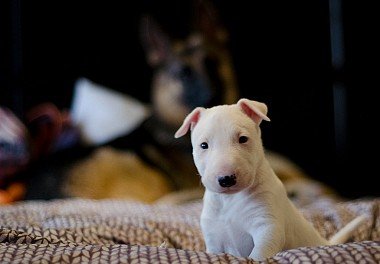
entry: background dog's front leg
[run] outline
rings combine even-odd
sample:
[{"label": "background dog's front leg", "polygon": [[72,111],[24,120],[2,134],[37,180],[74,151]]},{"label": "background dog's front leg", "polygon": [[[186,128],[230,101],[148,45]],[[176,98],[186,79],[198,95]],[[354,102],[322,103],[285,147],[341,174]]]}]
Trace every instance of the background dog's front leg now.
[{"label": "background dog's front leg", "polygon": [[252,233],[253,240],[255,245],[249,257],[255,260],[263,260],[274,255],[283,250],[285,242],[285,233],[283,229],[282,229],[280,225],[268,225],[255,230]]}]

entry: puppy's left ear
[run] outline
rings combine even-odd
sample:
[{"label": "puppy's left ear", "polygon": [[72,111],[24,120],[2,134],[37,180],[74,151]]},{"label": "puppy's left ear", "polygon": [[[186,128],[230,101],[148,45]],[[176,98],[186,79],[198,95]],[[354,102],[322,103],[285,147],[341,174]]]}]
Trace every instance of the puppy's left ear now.
[{"label": "puppy's left ear", "polygon": [[240,99],[237,104],[245,114],[247,114],[255,123],[260,124],[262,120],[269,121],[271,120],[267,117],[268,107],[263,103],[251,100],[245,99]]},{"label": "puppy's left ear", "polygon": [[182,126],[179,128],[175,134],[175,138],[178,138],[184,136],[188,131],[193,129],[199,120],[201,113],[201,112],[206,109],[202,107],[197,107],[189,114],[188,115],[183,122]]}]

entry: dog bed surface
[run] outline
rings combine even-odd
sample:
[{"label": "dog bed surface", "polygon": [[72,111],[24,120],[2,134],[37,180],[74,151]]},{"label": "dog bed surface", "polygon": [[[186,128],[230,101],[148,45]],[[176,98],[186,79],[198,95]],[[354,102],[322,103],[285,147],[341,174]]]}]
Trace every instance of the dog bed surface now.
[{"label": "dog bed surface", "polygon": [[[0,263],[138,263],[254,263],[253,259],[236,257],[228,254],[211,254],[205,252],[205,246],[199,224],[199,219],[202,206],[200,201],[178,206],[161,204],[153,205],[121,200],[96,200],[68,199],[49,201],[28,201],[0,207]],[[281,252],[265,261],[273,263],[380,263],[380,199],[359,200],[339,203],[326,199],[321,199],[306,207],[301,209],[304,214],[324,237],[328,238],[356,216],[365,215],[368,219],[354,234],[351,241],[342,245],[298,248]]]}]

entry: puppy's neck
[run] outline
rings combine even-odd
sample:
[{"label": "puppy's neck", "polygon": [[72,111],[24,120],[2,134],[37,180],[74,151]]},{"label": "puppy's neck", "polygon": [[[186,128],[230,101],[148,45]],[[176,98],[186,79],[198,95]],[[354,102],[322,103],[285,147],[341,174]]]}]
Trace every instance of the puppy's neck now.
[{"label": "puppy's neck", "polygon": [[277,182],[278,178],[270,165],[270,164],[263,154],[262,159],[258,165],[256,170],[255,181],[251,187],[250,189],[253,191],[259,191],[263,189],[263,188],[267,188],[267,185],[269,185],[273,184],[273,180]]}]

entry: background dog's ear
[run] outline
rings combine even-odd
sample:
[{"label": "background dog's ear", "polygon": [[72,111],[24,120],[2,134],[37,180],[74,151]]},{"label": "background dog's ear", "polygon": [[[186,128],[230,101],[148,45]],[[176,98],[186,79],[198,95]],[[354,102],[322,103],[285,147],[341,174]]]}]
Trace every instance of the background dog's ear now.
[{"label": "background dog's ear", "polygon": [[164,33],[156,22],[152,17],[148,15],[144,15],[140,21],[140,36],[142,45],[145,51],[147,62],[150,66],[154,67],[159,65],[168,60],[171,55],[171,49],[169,37]]},{"label": "background dog's ear", "polygon": [[183,122],[182,126],[179,128],[175,134],[175,138],[178,138],[183,136],[190,130],[188,129],[193,130],[193,129],[198,121],[199,121],[200,115],[203,110],[205,110],[205,108],[201,107],[197,107],[189,114],[187,116]]},{"label": "background dog's ear", "polygon": [[251,100],[245,99],[240,99],[237,104],[242,110],[242,111],[250,117],[255,123],[260,124],[262,120],[269,121],[271,120],[266,116],[268,111],[267,106],[263,103]]},{"label": "background dog's ear", "polygon": [[207,0],[195,0],[195,6],[194,11],[195,9],[196,25],[197,29],[200,31],[204,38],[211,42],[215,43],[217,42],[224,45],[229,35],[220,22],[219,15],[215,7],[211,1]]}]

